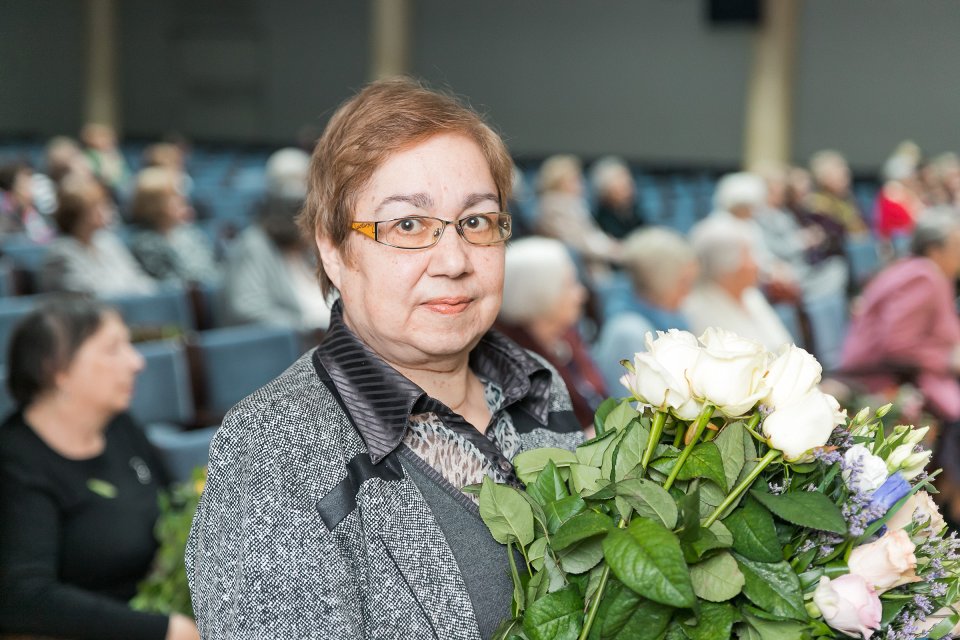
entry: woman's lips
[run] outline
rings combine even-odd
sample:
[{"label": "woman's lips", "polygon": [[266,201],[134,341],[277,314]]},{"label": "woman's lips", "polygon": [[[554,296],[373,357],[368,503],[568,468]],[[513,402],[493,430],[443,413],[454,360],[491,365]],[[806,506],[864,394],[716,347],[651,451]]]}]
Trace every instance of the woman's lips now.
[{"label": "woman's lips", "polygon": [[463,312],[472,302],[472,298],[464,297],[450,297],[448,298],[437,298],[426,301],[423,306],[432,311],[446,315],[453,315]]}]

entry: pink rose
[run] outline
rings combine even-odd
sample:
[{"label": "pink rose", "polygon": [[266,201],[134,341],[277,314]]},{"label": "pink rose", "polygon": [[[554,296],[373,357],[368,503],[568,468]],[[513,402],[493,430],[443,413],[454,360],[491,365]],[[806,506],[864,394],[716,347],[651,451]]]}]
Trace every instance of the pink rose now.
[{"label": "pink rose", "polygon": [[946,524],[936,504],[927,492],[921,490],[910,497],[907,501],[887,522],[888,529],[893,530],[902,529],[912,522],[927,523],[915,533],[922,537],[928,537],[932,534],[938,534]]},{"label": "pink rose", "polygon": [[852,552],[849,558],[848,565],[850,572],[861,576],[880,593],[901,585],[922,580],[916,574],[917,559],[914,553],[916,547],[904,530],[888,530],[886,534],[875,542],[857,547]]},{"label": "pink rose", "polygon": [[814,594],[814,603],[820,611],[826,623],[831,627],[851,637],[855,637],[858,633],[866,640],[880,627],[882,605],[876,592],[860,575],[846,574],[832,580],[823,576]]}]

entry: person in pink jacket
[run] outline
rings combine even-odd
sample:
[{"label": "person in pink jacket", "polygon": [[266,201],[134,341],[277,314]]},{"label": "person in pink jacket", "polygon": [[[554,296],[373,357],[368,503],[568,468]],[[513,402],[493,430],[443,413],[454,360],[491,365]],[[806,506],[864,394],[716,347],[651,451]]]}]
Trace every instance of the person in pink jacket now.
[{"label": "person in pink jacket", "polygon": [[843,348],[842,369],[857,376],[873,391],[895,386],[898,376],[909,376],[919,387],[931,412],[946,423],[960,421],[960,325],[955,302],[955,283],[960,273],[960,216],[952,210],[931,210],[918,220],[911,245],[912,255],[887,267],[867,286],[857,307]]}]

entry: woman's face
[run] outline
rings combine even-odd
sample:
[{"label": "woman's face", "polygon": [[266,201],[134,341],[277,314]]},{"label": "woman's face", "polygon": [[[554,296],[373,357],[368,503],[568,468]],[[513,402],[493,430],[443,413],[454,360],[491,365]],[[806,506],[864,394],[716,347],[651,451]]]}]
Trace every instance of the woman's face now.
[{"label": "woman's face", "polygon": [[193,218],[193,210],[186,198],[178,191],[174,190],[168,195],[165,209],[167,226],[173,227],[190,222]]},{"label": "woman's face", "polygon": [[128,408],[133,394],[136,375],[144,367],[144,358],[131,344],[129,332],[122,320],[115,312],[107,312],[97,330],[83,342],[67,368],[56,376],[56,385],[59,392],[78,399],[92,408],[111,415],[124,411]]},{"label": "woman's face", "polygon": [[[478,246],[467,243],[452,225],[446,228],[437,244],[427,249],[407,250],[384,245],[353,231],[340,251],[322,238],[317,239],[324,267],[342,297],[345,323],[368,345],[390,363],[404,367],[441,367],[462,361],[494,321],[501,304],[504,267],[504,244]],[[389,156],[358,195],[354,221],[382,221],[419,214],[454,222],[470,214],[499,211],[498,191],[488,165],[478,145],[463,135],[441,134]]]}]

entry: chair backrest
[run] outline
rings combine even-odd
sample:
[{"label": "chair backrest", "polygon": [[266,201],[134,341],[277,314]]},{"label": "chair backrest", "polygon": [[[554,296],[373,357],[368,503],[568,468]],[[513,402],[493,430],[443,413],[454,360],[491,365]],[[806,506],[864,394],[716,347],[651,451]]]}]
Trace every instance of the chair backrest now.
[{"label": "chair backrest", "polygon": [[140,424],[147,425],[154,423],[169,423],[181,425],[193,425],[195,416],[195,410],[190,375],[190,371],[185,348],[179,340],[164,340],[137,344],[136,348],[144,356],[145,366],[138,376],[130,411]]},{"label": "chair backrest", "polygon": [[143,295],[129,295],[105,297],[104,301],[118,309],[125,322],[132,328],[156,328],[175,327],[183,333],[196,329],[195,322],[187,292],[178,289]]},{"label": "chair backrest", "polygon": [[189,345],[196,382],[200,383],[195,388],[201,419],[209,422],[218,420],[236,403],[283,372],[301,353],[300,337],[294,329],[259,325],[249,325],[205,331],[192,336]]}]

